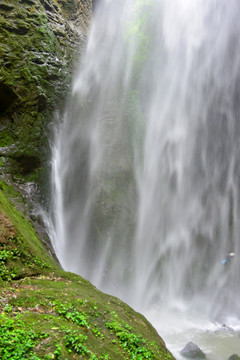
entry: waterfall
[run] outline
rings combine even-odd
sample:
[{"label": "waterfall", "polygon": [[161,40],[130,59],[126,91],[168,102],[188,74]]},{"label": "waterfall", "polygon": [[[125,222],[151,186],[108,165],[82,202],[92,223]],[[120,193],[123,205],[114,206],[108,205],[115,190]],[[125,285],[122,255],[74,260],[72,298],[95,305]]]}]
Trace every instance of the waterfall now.
[{"label": "waterfall", "polygon": [[[85,51],[73,80],[71,96],[68,100],[63,118],[56,132],[52,161],[54,229],[53,245],[63,268],[80,274],[102,289],[119,296],[138,309],[148,309],[157,304],[162,307],[177,303],[216,319],[230,315],[240,318],[240,209],[240,4],[238,0],[157,0],[103,0],[96,10]],[[237,255],[223,265],[226,254],[233,252]]]}]

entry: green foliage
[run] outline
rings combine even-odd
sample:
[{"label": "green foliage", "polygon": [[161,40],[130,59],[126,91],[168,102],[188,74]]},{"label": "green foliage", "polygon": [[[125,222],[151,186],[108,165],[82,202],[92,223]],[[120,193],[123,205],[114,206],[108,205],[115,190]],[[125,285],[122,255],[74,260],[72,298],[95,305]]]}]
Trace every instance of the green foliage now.
[{"label": "green foliage", "polygon": [[5,248],[2,250],[0,250],[0,263],[3,262],[13,259],[16,259],[17,257],[18,249],[10,250],[6,250]]},{"label": "green foliage", "polygon": [[17,360],[21,360],[27,356],[31,359],[35,359],[36,360],[40,358],[34,356],[32,350],[35,345],[42,339],[48,336],[42,333],[38,334],[31,330],[26,332],[23,322],[17,318],[13,319],[4,313],[0,315],[0,321],[1,325],[0,330],[0,356],[2,360],[8,360],[6,359]]},{"label": "green foliage", "polygon": [[[0,325],[0,358],[4,360],[12,359],[16,360],[25,359],[38,360],[87,358],[93,360],[153,359],[151,360],[167,359],[167,351],[164,344],[149,323],[141,315],[136,313],[120,300],[102,293],[95,288],[86,280],[74,274],[64,272],[50,259],[39,241],[35,232],[25,217],[18,212],[4,194],[2,189],[0,193]],[[16,199],[19,195],[6,185],[3,190],[12,199]]]},{"label": "green foliage", "polygon": [[11,199],[14,198],[19,198],[20,196],[20,195],[13,187],[9,186],[6,182],[2,180],[1,182],[0,180],[0,190],[5,194],[6,194],[7,197]]},{"label": "green foliage", "polygon": [[22,237],[14,236],[10,236],[6,239],[6,243],[2,247],[0,244],[0,278],[5,281],[10,281],[17,277],[23,276],[22,270],[23,266],[25,266],[34,271],[40,269],[47,269],[48,265],[43,261],[36,256],[30,254]]},{"label": "green foliage", "polygon": [[0,278],[5,281],[10,281],[16,277],[16,273],[14,268],[8,268],[4,263],[0,261]]},{"label": "green foliage", "polygon": [[[153,351],[149,349],[147,342],[140,335],[136,335],[133,331],[132,327],[127,324],[125,324],[119,320],[117,315],[114,313],[114,319],[111,321],[105,324],[108,329],[115,334],[117,338],[119,343],[123,348],[123,349],[129,353],[130,359],[144,360],[156,358]],[[156,345],[154,343],[151,345]]]},{"label": "green foliage", "polygon": [[72,332],[68,330],[67,333],[64,338],[66,342],[66,346],[69,350],[70,353],[72,350],[79,354],[83,355],[83,356],[91,353],[84,344],[87,341],[88,337],[81,334],[80,333],[79,335],[77,331]]},{"label": "green foliage", "polygon": [[[114,360],[135,359],[139,360],[148,359],[156,360],[167,359],[167,352],[163,343],[159,343],[158,334],[151,333],[151,329],[141,317],[119,300],[110,297],[101,293],[85,280],[75,275],[61,272],[65,277],[61,277],[60,272],[56,274],[43,275],[36,277],[23,279],[20,283],[14,282],[2,292],[0,299],[0,312],[3,303],[1,323],[8,325],[8,331],[2,330],[6,335],[0,344],[3,348],[0,358],[11,359],[13,346],[9,340],[12,336],[21,344],[17,350],[20,355],[16,359],[24,358],[37,359],[73,359],[77,356],[93,360]],[[118,314],[112,309],[118,308]],[[21,342],[21,336],[26,338]],[[4,254],[4,259],[9,255]]]},{"label": "green foliage", "polygon": [[61,357],[62,352],[62,348],[60,344],[56,343],[55,346],[55,352],[54,350],[53,355],[55,359],[60,359]]},{"label": "green foliage", "polygon": [[88,329],[89,327],[88,316],[83,312],[77,311],[75,310],[73,305],[68,303],[69,304],[53,303],[53,306],[55,310],[57,313],[65,318],[70,321]]}]

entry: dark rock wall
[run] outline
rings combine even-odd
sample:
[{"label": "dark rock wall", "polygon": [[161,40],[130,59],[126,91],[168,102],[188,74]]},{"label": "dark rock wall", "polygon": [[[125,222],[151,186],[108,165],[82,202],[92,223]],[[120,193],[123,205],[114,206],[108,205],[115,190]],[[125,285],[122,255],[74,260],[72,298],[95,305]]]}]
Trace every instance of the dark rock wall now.
[{"label": "dark rock wall", "polygon": [[92,7],[91,0],[10,0],[0,0],[0,169],[2,174],[7,174],[16,182],[26,183],[30,181],[41,182],[45,172],[46,161],[49,157],[49,147],[48,143],[49,129],[48,124],[53,118],[55,109],[62,105],[70,84],[74,58],[84,44],[91,17]]}]

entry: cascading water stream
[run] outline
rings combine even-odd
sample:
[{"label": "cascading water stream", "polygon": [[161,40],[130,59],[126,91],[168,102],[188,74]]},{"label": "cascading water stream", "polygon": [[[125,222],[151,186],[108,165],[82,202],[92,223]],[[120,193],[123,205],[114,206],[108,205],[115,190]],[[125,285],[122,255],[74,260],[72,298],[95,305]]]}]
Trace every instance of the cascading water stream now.
[{"label": "cascading water stream", "polygon": [[[53,190],[54,222],[53,243],[57,256],[65,269],[81,274],[102,289],[119,296],[138,309],[147,313],[161,333],[162,308],[168,314],[186,314],[180,318],[181,327],[189,326],[186,317],[198,313],[199,328],[202,318],[221,323],[234,319],[236,327],[239,326],[240,312],[240,211],[240,4],[238,0],[172,0],[164,1],[138,0],[112,1],[102,0],[96,11],[80,70],[73,80],[72,95],[68,102],[63,120],[56,134],[53,150]],[[221,261],[231,251],[237,255],[224,265]],[[213,359],[226,359],[218,354]]]}]

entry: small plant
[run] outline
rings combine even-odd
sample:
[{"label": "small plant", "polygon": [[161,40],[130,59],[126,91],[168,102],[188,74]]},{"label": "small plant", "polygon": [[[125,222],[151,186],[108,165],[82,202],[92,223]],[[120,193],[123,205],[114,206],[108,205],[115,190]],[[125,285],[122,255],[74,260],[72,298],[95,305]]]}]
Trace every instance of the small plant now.
[{"label": "small plant", "polygon": [[0,279],[1,277],[3,281],[4,280],[8,282],[14,279],[16,276],[15,270],[12,268],[8,268],[4,263],[0,262]]},{"label": "small plant", "polygon": [[18,255],[18,249],[11,250],[7,250],[5,246],[0,252],[0,262],[5,262],[9,260],[16,259]]},{"label": "small plant", "polygon": [[130,359],[142,360],[153,359],[155,358],[152,350],[148,349],[146,341],[139,335],[134,334],[131,327],[127,324],[121,323],[118,319],[117,313],[112,313],[113,318],[111,322],[107,322],[105,325],[110,331],[116,335],[117,339],[115,342],[113,338],[112,343],[117,345],[117,340],[120,345],[123,349],[129,353]]},{"label": "small plant", "polygon": [[85,344],[87,340],[87,336],[81,335],[83,334],[78,334],[77,331],[72,332],[68,330],[67,333],[64,338],[66,342],[66,349],[67,347],[70,353],[73,349],[73,351],[84,356],[91,353],[87,348]]},{"label": "small plant", "polygon": [[100,329],[96,326],[93,328],[92,327],[92,331],[96,337],[100,337],[101,335]]},{"label": "small plant", "polygon": [[56,343],[55,346],[55,350],[53,354],[55,359],[60,359],[61,354],[62,350],[61,346],[59,345],[61,344]]},{"label": "small plant", "polygon": [[[0,321],[1,325],[0,330],[0,358],[3,360],[11,359],[17,360],[21,360],[27,357],[37,360],[41,359],[36,356],[33,357],[32,349],[41,339],[45,337],[45,334],[40,333],[38,334],[31,330],[26,332],[24,326],[23,322],[17,318],[13,319],[6,313],[2,313],[0,316]],[[10,307],[8,310],[5,306],[5,312],[10,311]]]},{"label": "small plant", "polygon": [[74,310],[74,306],[73,308],[72,304],[66,304],[54,303],[54,308],[57,313],[62,316],[66,319],[72,321],[70,322],[76,323],[76,324],[86,328],[89,329],[90,325],[89,326],[88,316],[83,312]]}]

